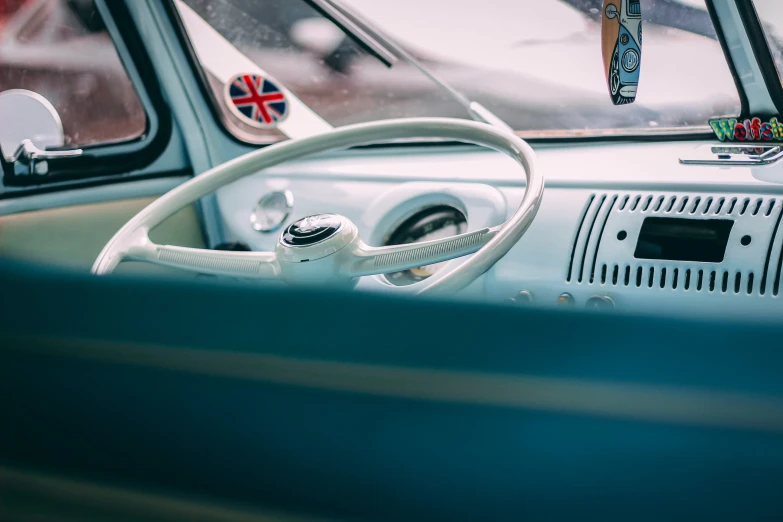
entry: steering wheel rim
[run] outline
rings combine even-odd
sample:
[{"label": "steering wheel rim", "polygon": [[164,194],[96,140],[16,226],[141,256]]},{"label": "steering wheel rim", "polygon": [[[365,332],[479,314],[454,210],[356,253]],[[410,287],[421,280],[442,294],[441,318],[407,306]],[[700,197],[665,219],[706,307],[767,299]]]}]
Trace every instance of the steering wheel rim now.
[{"label": "steering wheel rim", "polygon": [[[280,278],[290,281],[354,280],[361,276],[385,273],[474,254],[468,259],[416,293],[434,292],[451,293],[461,290],[487,271],[519,241],[534,219],[543,197],[544,181],[538,170],[536,154],[525,141],[506,130],[483,123],[451,118],[405,118],[378,121],[341,127],[322,134],[278,143],[231,160],[192,178],[154,201],[125,224],[104,247],[92,267],[92,273],[99,275],[109,274],[125,259],[139,260],[201,272],[242,277]],[[147,232],[184,207],[229,183],[285,162],[321,153],[386,141],[412,138],[445,139],[476,144],[504,153],[523,168],[526,178],[526,190],[519,207],[507,221],[498,226],[443,239],[414,244],[375,248],[362,244],[355,226],[342,216],[334,225],[340,230],[324,244],[297,247],[283,241],[285,233],[304,219],[288,227],[281,236],[275,253],[257,252],[227,252],[152,244]],[[322,257],[313,258],[313,251]]]}]

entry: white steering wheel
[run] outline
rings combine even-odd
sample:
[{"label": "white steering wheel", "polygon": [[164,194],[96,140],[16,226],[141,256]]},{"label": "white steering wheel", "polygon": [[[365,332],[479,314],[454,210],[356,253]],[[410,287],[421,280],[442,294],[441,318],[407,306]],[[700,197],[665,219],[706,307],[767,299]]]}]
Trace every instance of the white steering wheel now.
[{"label": "white steering wheel", "polygon": [[[355,284],[358,277],[395,272],[441,262],[476,253],[462,264],[442,274],[431,285],[422,285],[420,292],[456,292],[464,288],[489,269],[519,241],[532,222],[541,202],[544,186],[543,178],[537,171],[535,153],[526,142],[508,131],[487,124],[458,119],[436,118],[411,118],[379,121],[342,127],[320,135],[278,143],[229,161],[189,180],[153,202],[125,224],[105,246],[92,267],[92,272],[99,275],[108,274],[124,259],[140,260],[202,273],[247,278],[279,278],[289,282],[321,282]],[[526,192],[517,211],[502,225],[437,240],[395,246],[371,247],[361,241],[356,226],[344,216],[328,214],[305,217],[286,228],[279,238],[275,252],[241,252],[219,251],[153,244],[147,232],[184,207],[219,188],[243,177],[284,162],[319,153],[384,141],[408,138],[437,138],[478,144],[504,153],[514,159],[524,170],[526,177]]]}]

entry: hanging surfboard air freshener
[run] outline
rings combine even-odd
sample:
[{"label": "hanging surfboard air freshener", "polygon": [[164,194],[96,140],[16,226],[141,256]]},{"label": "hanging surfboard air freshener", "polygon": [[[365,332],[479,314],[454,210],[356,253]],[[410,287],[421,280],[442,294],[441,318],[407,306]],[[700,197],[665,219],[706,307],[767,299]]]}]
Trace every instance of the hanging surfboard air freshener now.
[{"label": "hanging surfboard air freshener", "polygon": [[272,79],[253,73],[245,73],[234,76],[225,86],[224,93],[225,103],[229,110],[243,122],[254,127],[263,129],[274,128],[288,117],[290,105],[283,90]]},{"label": "hanging surfboard air freshener", "polygon": [[612,102],[616,105],[621,105],[631,103],[636,99],[640,68],[642,37],[642,24],[640,0],[604,0],[602,16],[602,51],[605,74]]}]

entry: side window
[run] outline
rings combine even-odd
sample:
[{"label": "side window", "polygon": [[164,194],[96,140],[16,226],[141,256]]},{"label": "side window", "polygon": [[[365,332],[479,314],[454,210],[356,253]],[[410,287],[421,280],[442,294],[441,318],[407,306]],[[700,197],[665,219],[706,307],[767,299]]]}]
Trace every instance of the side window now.
[{"label": "side window", "polygon": [[38,93],[52,104],[62,120],[66,146],[77,147],[129,141],[142,137],[147,127],[147,116],[136,92],[125,70],[93,0],[0,0],[0,92],[12,89],[24,89]]}]

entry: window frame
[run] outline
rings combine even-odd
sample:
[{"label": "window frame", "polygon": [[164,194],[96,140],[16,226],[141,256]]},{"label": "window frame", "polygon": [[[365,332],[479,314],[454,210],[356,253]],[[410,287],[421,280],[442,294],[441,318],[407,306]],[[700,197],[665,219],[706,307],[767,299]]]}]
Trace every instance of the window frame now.
[{"label": "window frame", "polygon": [[730,51],[723,27],[721,24],[712,0],[705,0],[705,4],[711,20],[715,29],[722,51],[729,67],[730,72],[734,81],[740,100],[740,114],[737,118],[745,118],[749,113],[749,101],[743,84],[741,80],[734,61]]},{"label": "window frame", "polygon": [[[219,107],[220,100],[216,98],[209,84],[209,80],[206,73],[200,64],[193,45],[175,4],[175,0],[161,0],[167,15],[190,66],[192,73],[197,80],[201,94],[207,100],[207,104],[217,126],[223,134],[235,143],[256,148],[264,147],[269,145],[246,140],[233,133],[225,121],[225,117]],[[714,134],[710,131],[689,131],[684,127],[682,131],[666,133],[635,134],[631,132],[611,135],[589,135],[554,137],[549,136],[543,137],[527,136],[527,132],[521,131],[516,133],[531,144],[562,144],[634,142],[644,143],[657,142],[677,142],[714,140]],[[719,43],[735,85],[740,102],[740,113],[736,118],[745,118],[748,113],[748,99],[725,40],[723,29],[713,7],[713,0],[704,0],[707,11],[717,34]],[[431,142],[416,141],[409,143],[385,143],[360,146],[356,148],[380,148],[406,146],[426,147],[434,144],[440,146],[450,143],[445,141]],[[454,144],[464,145],[461,141]],[[735,0],[738,2],[751,0]]]},{"label": "window frame", "polygon": [[219,107],[219,101],[210,86],[209,79],[205,70],[200,64],[194,48],[185,28],[183,20],[179,14],[174,0],[162,0],[165,12],[173,28],[177,39],[185,55],[189,67],[198,84],[199,91],[204,98],[215,123],[218,129],[228,138],[235,143],[245,146],[261,147],[265,145],[242,139],[230,130],[225,116]]},{"label": "window frame", "polygon": [[[141,135],[130,140],[106,143],[98,143],[81,147],[85,154],[76,158],[48,160],[49,172],[46,176],[15,175],[13,165],[6,161],[2,161],[4,187],[25,187],[83,180],[98,177],[116,176],[145,168],[158,158],[165,150],[172,136],[173,125],[171,112],[165,100],[153,65],[129,11],[124,1],[95,0],[96,7],[100,13],[109,35],[127,75],[135,90],[146,116],[146,126]],[[0,197],[11,195],[4,192]]]},{"label": "window frame", "polygon": [[735,0],[742,24],[750,42],[751,49],[758,63],[763,80],[778,114],[766,115],[752,115],[755,116],[772,116],[783,115],[783,75],[779,74],[758,13],[752,0]]}]

